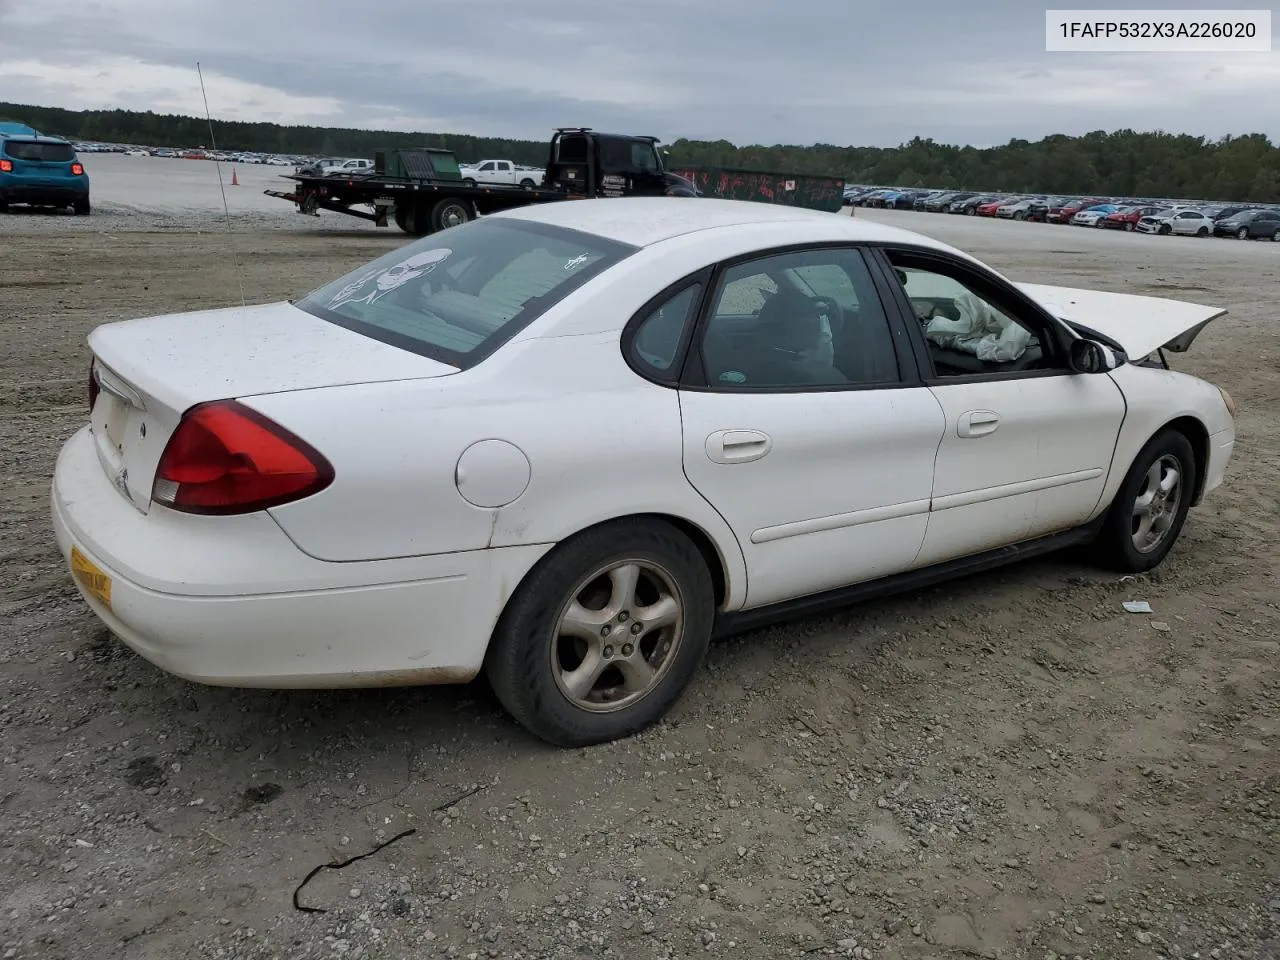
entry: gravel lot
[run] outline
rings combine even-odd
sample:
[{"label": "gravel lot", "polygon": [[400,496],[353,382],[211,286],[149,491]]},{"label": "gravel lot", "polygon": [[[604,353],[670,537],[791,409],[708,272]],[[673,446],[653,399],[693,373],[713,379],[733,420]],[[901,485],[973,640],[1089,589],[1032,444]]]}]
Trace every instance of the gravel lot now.
[{"label": "gravel lot", "polygon": [[[304,220],[279,200],[257,209],[255,169],[227,236],[216,188],[196,201],[147,202],[124,163],[198,170],[216,185],[212,164],[93,156],[94,217],[16,215],[1,219],[0,470],[0,958],[524,958],[561,957],[1232,958],[1280,957],[1280,655],[1276,552],[1280,374],[1275,316],[1280,244],[1167,238],[908,213],[858,211],[928,232],[980,255],[1017,279],[1155,293],[1231,308],[1176,365],[1225,385],[1240,405],[1240,442],[1227,485],[1189,520],[1181,544],[1155,575],[1118,580],[1062,556],[721,643],[669,721],[631,742],[559,753],[525,737],[482,687],[275,694],[199,687],[162,674],[112,639],[81,604],[51,541],[46,488],[59,444],[84,421],[85,334],[104,320],[230,304],[240,299],[231,241],[250,301],[292,297],[407,239],[332,215]],[[416,831],[369,857],[311,879],[296,910],[290,897],[314,866],[359,855],[407,830]],[[1129,599],[1149,600],[1153,616],[1124,613]]]}]

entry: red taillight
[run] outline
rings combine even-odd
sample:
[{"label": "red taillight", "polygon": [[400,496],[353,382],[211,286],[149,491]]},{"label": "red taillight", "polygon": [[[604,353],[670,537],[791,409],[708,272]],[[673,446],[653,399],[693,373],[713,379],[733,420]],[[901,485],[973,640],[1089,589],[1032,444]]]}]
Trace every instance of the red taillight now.
[{"label": "red taillight", "polygon": [[0,159],[0,172],[8,173],[13,171],[13,165],[10,160]]},{"label": "red taillight", "polygon": [[88,405],[91,414],[100,390],[100,384],[98,380],[94,363],[91,361],[88,378]]},{"label": "red taillight", "polygon": [[235,401],[219,401],[197,405],[188,410],[168,442],[157,468],[151,499],[181,512],[224,515],[252,512],[312,495],[330,485],[334,476],[332,467],[318,451],[271,420]]},{"label": "red taillight", "polygon": [[84,168],[82,164],[76,162],[71,164],[71,173],[74,175],[79,176],[84,174]]}]

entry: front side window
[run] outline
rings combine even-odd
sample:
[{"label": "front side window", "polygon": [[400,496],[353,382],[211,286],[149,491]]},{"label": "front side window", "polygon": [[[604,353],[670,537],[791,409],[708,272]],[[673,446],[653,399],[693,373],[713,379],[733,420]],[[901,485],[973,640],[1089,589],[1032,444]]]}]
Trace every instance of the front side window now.
[{"label": "front side window", "polygon": [[495,218],[452,227],[413,242],[309,294],[296,305],[315,316],[379,340],[462,368],[479,361],[582,284],[636,251],[633,247],[573,230]]},{"label": "front side window", "polygon": [[632,156],[632,166],[638,171],[654,173],[658,170],[658,165],[655,148],[649,143],[640,142],[631,144]]},{"label": "front side window", "polygon": [[1034,329],[1014,317],[990,298],[976,292],[970,285],[940,270],[921,268],[891,255],[897,276],[923,329],[935,373],[939,378],[1052,368],[1053,364],[1045,355],[1042,341]]},{"label": "front side window", "polygon": [[855,249],[841,248],[785,253],[737,264],[723,271],[700,345],[706,381],[714,389],[788,388],[809,389],[897,383],[899,377],[891,329],[862,254]]}]

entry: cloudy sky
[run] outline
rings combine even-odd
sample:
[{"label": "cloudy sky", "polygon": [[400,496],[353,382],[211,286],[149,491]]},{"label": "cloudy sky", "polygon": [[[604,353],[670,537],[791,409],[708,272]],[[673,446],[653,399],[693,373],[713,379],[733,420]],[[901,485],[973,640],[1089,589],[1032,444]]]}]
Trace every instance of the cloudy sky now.
[{"label": "cloudy sky", "polygon": [[[1280,54],[1090,54],[1044,53],[1044,5],[1024,0],[401,0],[0,0],[0,100],[79,108],[117,107],[203,115],[195,63],[200,61],[215,118],[544,138],[555,125],[584,125],[659,136],[762,142],[892,145],[915,136],[982,145],[1104,128],[1161,129],[1212,136],[1260,131],[1280,141]],[[1094,0],[1092,8],[1125,8]]]}]

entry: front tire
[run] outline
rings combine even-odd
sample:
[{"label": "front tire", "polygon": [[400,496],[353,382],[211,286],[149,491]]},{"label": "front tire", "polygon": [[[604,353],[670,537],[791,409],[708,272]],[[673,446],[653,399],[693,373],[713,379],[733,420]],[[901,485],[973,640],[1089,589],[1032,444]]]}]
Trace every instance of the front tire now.
[{"label": "front tire", "polygon": [[1110,508],[1102,530],[1094,546],[1099,561],[1109,568],[1130,573],[1146,572],[1158,566],[1171,550],[1183,527],[1198,481],[1198,467],[1190,442],[1184,434],[1174,429],[1165,429],[1152,438],[1135,459]]},{"label": "front tire", "polygon": [[1198,238],[1202,238],[1210,236],[1210,231],[1208,227],[1203,226],[1197,230],[1196,235]]},{"label": "front tire", "polygon": [[1247,240],[1249,235],[1247,227],[1241,227],[1236,231],[1236,236],[1238,240]]},{"label": "front tire", "polygon": [[590,530],[561,544],[531,572],[504,611],[495,630],[484,668],[498,700],[518,722],[537,737],[561,747],[583,747],[637,734],[663,717],[692,679],[708,648],[716,608],[712,581],[704,559],[689,537],[667,523],[626,519]]}]

